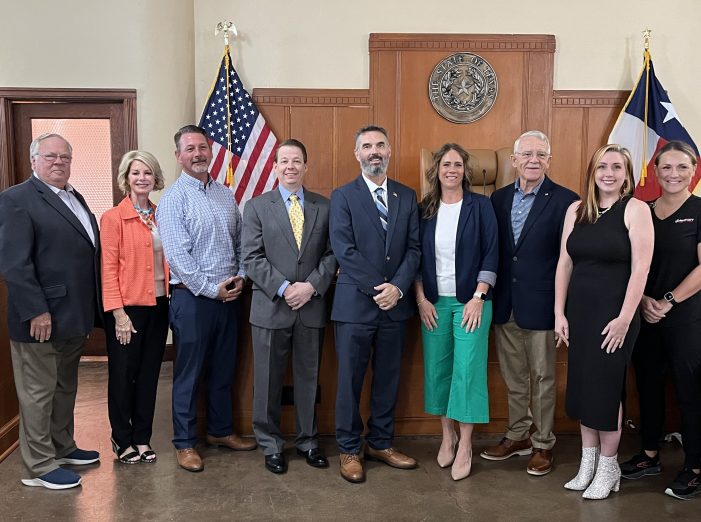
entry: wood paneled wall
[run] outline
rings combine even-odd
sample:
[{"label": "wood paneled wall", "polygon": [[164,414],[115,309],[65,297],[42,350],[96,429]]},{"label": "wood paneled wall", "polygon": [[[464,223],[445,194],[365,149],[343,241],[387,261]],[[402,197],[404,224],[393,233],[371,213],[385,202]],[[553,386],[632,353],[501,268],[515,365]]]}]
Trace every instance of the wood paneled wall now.
[{"label": "wood paneled wall", "polygon": [[[296,137],[308,147],[310,169],[306,183],[310,189],[329,195],[331,190],[359,175],[359,168],[353,154],[353,132],[370,121],[387,128],[393,149],[389,175],[419,191],[420,148],[436,149],[444,142],[455,141],[469,148],[498,148],[512,145],[515,138],[525,130],[540,129],[551,137],[553,156],[551,175],[556,181],[578,192],[591,153],[606,140],[628,94],[622,91],[556,91],[552,90],[554,37],[547,35],[396,35],[376,34],[370,36],[370,90],[296,89],[255,89],[252,96],[279,139]],[[435,64],[448,55],[462,51],[478,54],[488,60],[499,76],[499,98],[490,113],[475,123],[464,125],[448,122],[435,112],[428,98],[428,78]],[[440,433],[439,420],[423,412],[423,361],[418,318],[409,323],[409,333],[403,361],[401,390],[397,407],[397,434]],[[318,411],[320,433],[334,433],[336,365],[332,327],[329,323],[323,350]],[[488,366],[491,423],[477,427],[481,431],[502,432],[508,420],[507,392],[501,376],[494,346],[490,339]],[[241,345],[238,390],[237,427],[249,433],[252,382],[245,366],[252,363],[250,335],[245,334],[246,344]],[[577,432],[579,424],[567,418],[564,409],[567,363],[567,352],[559,349],[557,357],[557,389],[556,432]],[[287,433],[295,432],[292,407],[283,407],[283,427]],[[366,381],[363,412],[367,413],[368,386]],[[629,395],[637,396],[631,381]],[[628,415],[638,418],[635,406]]]},{"label": "wood paneled wall", "polygon": [[19,411],[13,375],[10,351],[9,336],[7,324],[7,291],[4,279],[0,274],[0,462],[17,446],[19,430]]}]

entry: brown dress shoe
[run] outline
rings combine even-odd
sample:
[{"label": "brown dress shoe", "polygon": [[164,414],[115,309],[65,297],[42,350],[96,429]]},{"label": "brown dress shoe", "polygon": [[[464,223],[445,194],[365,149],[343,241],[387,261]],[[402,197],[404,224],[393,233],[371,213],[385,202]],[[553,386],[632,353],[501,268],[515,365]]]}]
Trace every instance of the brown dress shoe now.
[{"label": "brown dress shoe", "polygon": [[355,454],[340,453],[340,471],[342,478],[352,483],[361,483],[365,481],[365,473],[359,455]]},{"label": "brown dress shoe", "polygon": [[247,451],[256,449],[257,445],[256,441],[252,439],[245,439],[235,434],[222,437],[216,437],[209,435],[206,436],[207,443],[214,446],[223,446],[236,451]]},{"label": "brown dress shoe", "polygon": [[482,451],[480,455],[483,458],[488,460],[499,461],[507,459],[512,456],[517,455],[525,456],[531,454],[532,450],[532,447],[530,439],[526,439],[522,441],[515,441],[505,437],[503,437],[499,444],[487,448]]},{"label": "brown dress shoe", "polygon": [[193,472],[199,472],[204,469],[203,462],[197,451],[193,448],[185,448],[183,449],[176,449],[176,455],[178,463],[185,470]]},{"label": "brown dress shoe", "polygon": [[533,451],[527,467],[527,473],[531,475],[539,476],[547,474],[552,470],[553,458],[552,450],[549,450],[537,448],[533,448]]},{"label": "brown dress shoe", "polygon": [[375,449],[368,445],[365,446],[365,458],[368,460],[375,460],[383,462],[393,467],[401,469],[413,469],[417,467],[417,461],[393,448],[382,449],[382,450]]}]

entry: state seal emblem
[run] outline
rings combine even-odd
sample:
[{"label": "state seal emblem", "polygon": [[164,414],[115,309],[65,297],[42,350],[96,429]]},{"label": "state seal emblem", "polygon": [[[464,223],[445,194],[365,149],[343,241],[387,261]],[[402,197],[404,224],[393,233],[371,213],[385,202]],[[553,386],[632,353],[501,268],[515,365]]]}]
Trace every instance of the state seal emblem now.
[{"label": "state seal emblem", "polygon": [[429,97],[434,108],[443,118],[455,123],[470,123],[478,120],[487,114],[493,106],[496,100],[498,92],[498,85],[497,76],[491,65],[483,57],[470,53],[456,53],[440,61],[435,67],[429,78]]}]

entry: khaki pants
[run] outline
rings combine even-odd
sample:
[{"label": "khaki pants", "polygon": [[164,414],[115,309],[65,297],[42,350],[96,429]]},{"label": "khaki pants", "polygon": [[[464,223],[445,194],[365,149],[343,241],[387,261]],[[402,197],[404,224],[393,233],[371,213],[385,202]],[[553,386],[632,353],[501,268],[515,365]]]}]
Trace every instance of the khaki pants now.
[{"label": "khaki pants", "polygon": [[541,449],[551,449],[555,443],[553,428],[556,396],[555,377],[555,340],[553,331],[528,330],[522,329],[515,324],[513,314],[507,323],[495,326],[495,342],[502,376],[508,389],[509,424],[506,436],[512,440],[521,441],[529,437],[531,425],[535,425],[535,430],[531,437],[533,447]]},{"label": "khaki pants", "polygon": [[79,360],[86,337],[77,337],[62,341],[35,343],[10,342],[14,377],[20,410],[20,421],[19,438],[22,459],[32,479],[59,468],[54,459],[63,457],[76,449],[74,438],[74,421],[73,416],[77,386]]}]

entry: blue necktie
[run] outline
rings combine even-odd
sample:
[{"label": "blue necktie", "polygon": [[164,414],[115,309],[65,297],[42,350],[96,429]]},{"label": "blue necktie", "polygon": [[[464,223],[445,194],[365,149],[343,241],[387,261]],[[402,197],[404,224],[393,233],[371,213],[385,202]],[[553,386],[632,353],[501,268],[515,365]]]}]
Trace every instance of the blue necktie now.
[{"label": "blue necktie", "polygon": [[375,189],[376,199],[376,206],[378,210],[380,217],[381,224],[385,232],[387,231],[388,223],[388,209],[383,197],[384,189],[379,187]]}]

